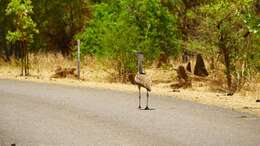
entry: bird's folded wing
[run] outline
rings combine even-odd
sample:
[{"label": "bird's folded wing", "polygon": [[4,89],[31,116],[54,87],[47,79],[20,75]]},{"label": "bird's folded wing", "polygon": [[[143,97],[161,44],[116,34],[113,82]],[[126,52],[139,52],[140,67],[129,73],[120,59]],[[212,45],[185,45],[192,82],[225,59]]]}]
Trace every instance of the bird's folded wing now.
[{"label": "bird's folded wing", "polygon": [[137,74],[135,78],[135,82],[140,85],[149,90],[150,92],[151,90],[151,85],[152,83],[150,77],[146,75],[141,74]]}]

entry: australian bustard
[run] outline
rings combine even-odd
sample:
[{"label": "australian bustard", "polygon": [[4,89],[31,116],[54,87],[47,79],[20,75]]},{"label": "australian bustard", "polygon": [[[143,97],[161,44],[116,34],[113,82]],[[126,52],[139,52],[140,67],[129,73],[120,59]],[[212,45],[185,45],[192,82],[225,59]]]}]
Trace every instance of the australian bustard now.
[{"label": "australian bustard", "polygon": [[[138,86],[139,92],[139,104],[138,108],[141,109],[141,87],[145,88],[147,91],[147,101],[145,110],[149,110],[148,104],[149,100],[149,92],[151,92],[151,80],[144,71],[142,66],[143,56],[141,58],[141,60],[138,56],[138,71],[135,77],[135,82]],[[138,55],[143,55],[142,53],[138,53],[140,54],[136,54]]]}]

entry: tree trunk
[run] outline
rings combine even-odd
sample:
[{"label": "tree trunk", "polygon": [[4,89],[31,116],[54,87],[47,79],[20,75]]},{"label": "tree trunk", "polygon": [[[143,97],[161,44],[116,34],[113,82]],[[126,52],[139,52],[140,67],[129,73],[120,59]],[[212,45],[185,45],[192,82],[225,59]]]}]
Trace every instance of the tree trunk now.
[{"label": "tree trunk", "polygon": [[230,61],[229,52],[226,48],[221,50],[223,50],[224,59],[226,70],[226,76],[227,80],[228,90],[231,90],[232,84],[232,82],[231,70]]},{"label": "tree trunk", "polygon": [[221,52],[224,58],[224,62],[226,70],[226,76],[228,88],[229,91],[231,91],[232,83],[231,68],[230,55],[229,57],[230,53],[228,49],[225,45],[224,43],[223,45],[224,39],[224,35],[222,32],[220,38],[219,43],[219,47],[221,50]]},{"label": "tree trunk", "polygon": [[28,54],[27,43],[26,41],[22,41],[20,42],[21,58],[21,76],[28,76],[29,74],[29,59]]},{"label": "tree trunk", "polygon": [[24,45],[25,49],[24,47],[25,51],[25,76],[29,76],[29,58],[28,53],[27,42],[24,42]]},{"label": "tree trunk", "polygon": [[213,70],[215,69],[215,61],[214,57],[211,57],[210,60],[211,60],[210,65],[210,69]]},{"label": "tree trunk", "polygon": [[24,48],[23,43],[23,42],[20,42],[21,58],[20,56],[21,64],[21,76],[24,76],[24,64],[25,62],[24,63],[25,59],[24,61],[25,56],[24,58],[25,54]]}]

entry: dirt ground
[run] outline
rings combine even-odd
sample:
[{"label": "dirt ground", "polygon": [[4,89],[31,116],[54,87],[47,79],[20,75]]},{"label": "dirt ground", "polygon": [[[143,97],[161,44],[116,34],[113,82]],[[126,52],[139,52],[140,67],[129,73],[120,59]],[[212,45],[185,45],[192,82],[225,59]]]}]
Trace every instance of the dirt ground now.
[{"label": "dirt ground", "polygon": [[[203,78],[192,76],[192,88],[176,90],[178,91],[173,93],[173,89],[169,86],[174,83],[176,79],[176,73],[172,67],[165,67],[166,69],[163,67],[159,69],[155,69],[155,67],[150,67],[152,68],[146,70],[147,74],[151,76],[153,83],[152,90],[152,94],[175,97],[180,99],[187,100],[198,103],[227,108],[237,111],[250,113],[255,115],[260,116],[260,104],[255,101],[260,98],[260,84],[258,80],[249,84],[242,90],[238,93],[236,93],[232,96],[227,96],[224,89],[224,76],[216,76],[216,74],[210,75],[209,77]],[[41,59],[32,58],[32,66],[33,70],[30,70],[31,76],[27,77],[23,77],[19,76],[19,68],[15,62],[10,64],[0,64],[0,79],[11,79],[18,80],[39,82],[43,83],[62,84],[72,86],[81,86],[95,88],[101,88],[114,90],[118,90],[128,92],[137,92],[137,86],[129,84],[114,83],[111,77],[111,71],[105,68],[99,64],[93,63],[95,61],[86,60],[87,64],[82,64],[81,77],[83,80],[79,81],[75,79],[51,79],[50,77],[54,72],[56,66],[61,65],[59,66],[70,67],[75,66],[75,63],[71,61],[65,60],[60,56],[55,57],[41,57]]]}]

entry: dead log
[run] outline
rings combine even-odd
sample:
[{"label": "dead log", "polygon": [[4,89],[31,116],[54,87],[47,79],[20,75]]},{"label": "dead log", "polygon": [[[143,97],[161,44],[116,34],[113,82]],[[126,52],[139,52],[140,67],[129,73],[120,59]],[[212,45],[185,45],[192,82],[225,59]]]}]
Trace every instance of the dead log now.
[{"label": "dead log", "polygon": [[206,68],[203,58],[201,54],[199,54],[197,55],[196,64],[194,70],[194,75],[201,76],[201,77],[205,77],[209,75],[209,74]]},{"label": "dead log", "polygon": [[170,86],[174,89],[183,88],[185,89],[186,88],[192,87],[192,84],[191,79],[186,72],[184,67],[182,66],[183,65],[179,66],[177,70],[176,69],[177,73],[178,83],[174,84],[173,84]]},{"label": "dead log", "polygon": [[77,78],[77,75],[75,74],[76,68],[63,68],[59,66],[58,66],[55,71],[55,74],[52,75],[51,78]]},{"label": "dead log", "polygon": [[157,68],[159,68],[164,64],[168,64],[169,62],[169,58],[165,53],[161,53],[159,59],[157,66]]}]

